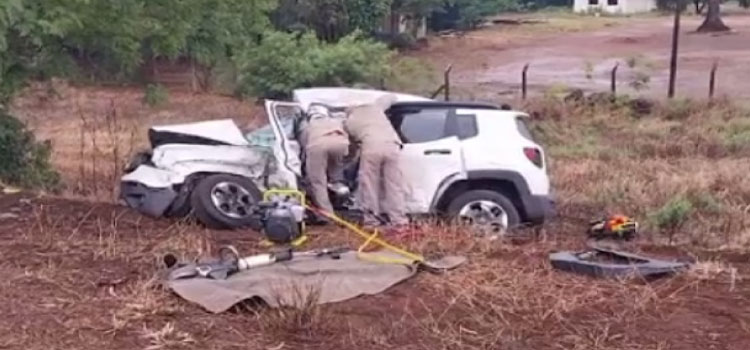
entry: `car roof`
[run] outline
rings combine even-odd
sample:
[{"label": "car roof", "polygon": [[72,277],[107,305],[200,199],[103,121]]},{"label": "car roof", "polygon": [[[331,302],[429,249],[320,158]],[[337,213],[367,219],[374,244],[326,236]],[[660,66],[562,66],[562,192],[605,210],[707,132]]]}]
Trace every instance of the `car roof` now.
[{"label": "car roof", "polygon": [[486,103],[472,102],[463,102],[441,101],[407,101],[405,102],[397,102],[393,104],[391,108],[406,108],[410,107],[415,108],[437,108],[442,107],[453,108],[476,109],[483,109],[500,110],[501,108],[495,105]]},{"label": "car roof", "polygon": [[386,95],[391,95],[395,97],[396,101],[391,108],[437,108],[441,107],[448,108],[476,109],[491,110],[509,112],[515,115],[524,116],[525,113],[512,110],[509,106],[505,105],[501,107],[490,103],[472,102],[450,101],[440,101],[410,94],[379,90],[335,87],[317,87],[313,88],[297,89],[293,91],[294,100],[300,104],[304,110],[307,110],[312,103],[322,103],[335,108],[339,108],[374,102],[380,97]]},{"label": "car roof", "polygon": [[391,109],[410,108],[442,108],[470,109],[490,111],[494,111],[493,115],[498,116],[511,117],[515,118],[517,117],[526,118],[530,117],[527,113],[515,110],[508,105],[504,105],[500,107],[489,103],[473,102],[436,101],[410,101],[406,102],[397,102],[392,105]]},{"label": "car roof", "polygon": [[294,100],[300,104],[304,110],[307,110],[312,103],[321,103],[333,107],[347,107],[370,103],[385,95],[390,95],[394,96],[397,102],[430,102],[431,100],[427,98],[419,96],[401,93],[377,90],[334,87],[316,87],[318,88],[297,89],[293,91]]}]

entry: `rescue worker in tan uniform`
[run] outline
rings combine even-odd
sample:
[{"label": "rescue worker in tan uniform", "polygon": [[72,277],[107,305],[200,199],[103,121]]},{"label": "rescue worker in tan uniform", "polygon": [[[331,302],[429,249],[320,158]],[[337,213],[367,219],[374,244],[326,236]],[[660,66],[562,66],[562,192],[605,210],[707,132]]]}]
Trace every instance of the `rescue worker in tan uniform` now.
[{"label": "rescue worker in tan uniform", "polygon": [[398,227],[409,224],[408,219],[405,214],[405,195],[402,184],[403,179],[399,163],[400,152],[402,147],[401,140],[388,119],[385,112],[395,101],[395,96],[389,94],[380,98],[374,103],[350,107],[348,111],[349,115],[345,123],[345,128],[350,136],[358,145],[360,149],[360,165],[358,177],[358,198],[364,211],[364,225],[369,226],[375,226],[381,224],[376,216],[382,213],[387,214],[391,225]]},{"label": "rescue worker in tan uniform", "polygon": [[305,169],[307,178],[310,184],[312,197],[317,206],[329,213],[335,212],[328,194],[329,181],[342,186],[344,181],[344,162],[349,150],[350,143],[349,138],[344,128],[344,119],[333,117],[327,107],[317,104],[313,104],[308,109],[306,125],[301,129],[300,142],[304,149],[306,160]]}]

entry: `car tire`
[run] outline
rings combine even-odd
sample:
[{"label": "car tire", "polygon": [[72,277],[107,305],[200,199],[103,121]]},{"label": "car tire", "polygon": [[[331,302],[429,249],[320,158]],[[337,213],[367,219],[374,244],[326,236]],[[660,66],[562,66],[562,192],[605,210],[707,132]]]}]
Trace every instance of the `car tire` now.
[{"label": "car tire", "polygon": [[201,180],[194,189],[191,195],[191,204],[195,217],[207,227],[217,229],[233,229],[251,226],[257,219],[252,213],[252,208],[262,200],[262,193],[252,181],[243,177],[223,174],[207,176]]},{"label": "car tire", "polygon": [[501,209],[506,218],[507,226],[503,229],[513,228],[517,226],[521,223],[519,212],[511,200],[501,193],[490,190],[471,190],[455,197],[449,204],[447,208],[447,213],[451,219],[456,219],[460,220],[466,212],[470,206],[475,207],[481,207],[481,210],[489,208],[494,212],[500,212],[495,209]]}]

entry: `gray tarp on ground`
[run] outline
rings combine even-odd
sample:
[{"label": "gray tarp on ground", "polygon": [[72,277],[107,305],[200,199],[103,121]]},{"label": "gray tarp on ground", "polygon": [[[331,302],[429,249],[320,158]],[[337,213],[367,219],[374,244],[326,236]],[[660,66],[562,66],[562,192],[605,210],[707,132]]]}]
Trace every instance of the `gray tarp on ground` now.
[{"label": "gray tarp on ground", "polygon": [[[400,282],[412,277],[417,271],[417,266],[380,263],[358,259],[356,252],[348,252],[341,255],[340,259],[304,257],[296,258],[291,261],[241,272],[233,275],[225,280],[217,280],[202,278],[196,278],[166,281],[166,285],[182,298],[200,305],[207,310],[214,313],[224,312],[244,300],[259,298],[272,307],[287,306],[298,307],[313,302],[320,304],[338,302],[364,295],[372,295],[380,293]],[[389,256],[393,256],[387,253],[377,253]]]}]

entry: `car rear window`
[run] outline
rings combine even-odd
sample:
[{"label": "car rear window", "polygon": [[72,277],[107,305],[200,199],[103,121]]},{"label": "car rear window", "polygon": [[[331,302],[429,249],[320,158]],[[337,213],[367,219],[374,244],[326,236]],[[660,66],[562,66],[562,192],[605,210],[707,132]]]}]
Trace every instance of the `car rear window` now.
[{"label": "car rear window", "polygon": [[520,134],[525,138],[531,141],[534,141],[534,138],[524,118],[519,116],[520,117],[516,117],[516,122],[517,128]]}]

